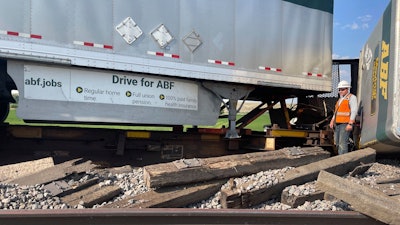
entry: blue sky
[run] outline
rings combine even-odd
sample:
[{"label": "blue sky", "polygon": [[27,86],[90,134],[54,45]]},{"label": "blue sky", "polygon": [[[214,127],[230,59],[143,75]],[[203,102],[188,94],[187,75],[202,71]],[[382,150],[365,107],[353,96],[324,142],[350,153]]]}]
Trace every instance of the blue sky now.
[{"label": "blue sky", "polygon": [[370,35],[390,1],[388,0],[334,0],[334,11],[333,44],[333,58],[336,59],[359,58],[360,51]]}]

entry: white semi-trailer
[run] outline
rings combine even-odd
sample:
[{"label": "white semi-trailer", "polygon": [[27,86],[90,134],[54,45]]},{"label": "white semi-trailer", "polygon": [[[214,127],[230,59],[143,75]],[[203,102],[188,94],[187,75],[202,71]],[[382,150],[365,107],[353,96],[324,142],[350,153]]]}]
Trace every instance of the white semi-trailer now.
[{"label": "white semi-trailer", "polygon": [[250,99],[273,103],[278,97],[303,96],[331,91],[333,0],[267,0],[97,0],[0,0],[0,80],[1,120],[7,116],[12,89],[17,89],[20,93],[17,115],[24,120],[34,121],[95,122],[140,124],[193,125],[214,125],[219,115],[222,99],[228,99],[230,130],[228,137],[236,137],[235,125],[237,100]]}]

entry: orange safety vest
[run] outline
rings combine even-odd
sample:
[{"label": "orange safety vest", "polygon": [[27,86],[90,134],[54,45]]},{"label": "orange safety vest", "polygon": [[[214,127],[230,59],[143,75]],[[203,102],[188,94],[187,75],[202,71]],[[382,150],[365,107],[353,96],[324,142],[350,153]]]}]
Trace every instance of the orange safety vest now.
[{"label": "orange safety vest", "polygon": [[348,95],[344,97],[340,105],[338,105],[339,103],[339,101],[336,102],[335,111],[336,112],[335,119],[336,123],[348,123],[350,120],[351,108],[350,110],[349,100],[352,94],[350,92]]}]

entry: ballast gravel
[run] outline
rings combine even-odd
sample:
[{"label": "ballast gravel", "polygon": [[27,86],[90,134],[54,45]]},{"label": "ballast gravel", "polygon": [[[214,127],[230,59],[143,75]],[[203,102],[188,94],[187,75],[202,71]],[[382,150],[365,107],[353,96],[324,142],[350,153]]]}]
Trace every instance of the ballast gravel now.
[{"label": "ballast gravel", "polygon": [[[4,210],[19,209],[52,209],[85,208],[81,205],[77,205],[71,206],[63,203],[59,197],[53,196],[50,191],[44,189],[44,185],[26,186],[22,186],[15,184],[0,183],[0,209]],[[83,175],[78,175],[71,177],[64,181],[71,185],[81,183],[93,178],[99,178],[100,182],[97,184],[101,186],[114,185],[118,185],[122,190],[122,194],[110,201],[102,204],[93,206],[93,208],[97,208],[102,205],[140,194],[149,190],[146,186],[143,180],[143,168],[133,168],[130,172],[116,174],[105,172],[88,172]],[[383,179],[400,178],[400,162],[397,160],[385,160],[374,163],[364,174],[351,177],[347,175],[343,177],[363,185],[367,185],[371,187],[377,187],[376,182]],[[318,200],[311,202],[307,202],[295,208],[281,203],[279,199],[271,199],[261,204],[253,207],[253,209],[264,210],[303,210],[334,211],[348,211],[352,210],[351,205],[339,200],[334,200],[330,201],[324,200]],[[238,186],[243,183],[251,183],[246,189],[248,190],[257,189],[261,187],[269,187],[277,183],[279,177],[283,175],[292,168],[288,167],[287,168],[264,171],[248,176],[244,176],[239,178],[234,178],[234,183]],[[186,208],[211,209],[218,209],[222,208],[220,201],[221,192],[218,192],[209,198],[195,204],[189,205]],[[291,195],[297,196],[311,194],[316,191],[315,185],[315,181],[304,184],[288,186],[285,190]],[[222,188],[229,188],[229,181]]]}]

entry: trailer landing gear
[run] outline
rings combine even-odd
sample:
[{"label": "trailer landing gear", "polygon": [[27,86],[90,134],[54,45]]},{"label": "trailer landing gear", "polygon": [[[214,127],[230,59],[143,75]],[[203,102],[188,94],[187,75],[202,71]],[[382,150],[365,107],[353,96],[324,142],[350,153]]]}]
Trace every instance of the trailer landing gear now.
[{"label": "trailer landing gear", "polygon": [[[229,127],[226,133],[225,138],[230,139],[236,139],[240,138],[240,137],[236,129],[236,116],[241,107],[237,108],[238,100],[242,99],[246,100],[251,91],[253,91],[253,87],[241,85],[235,86],[229,85],[222,83],[207,82],[203,82],[203,86],[210,90],[218,97],[228,110],[229,114],[228,117],[229,123]],[[222,99],[228,99],[229,101],[227,103]]]}]

